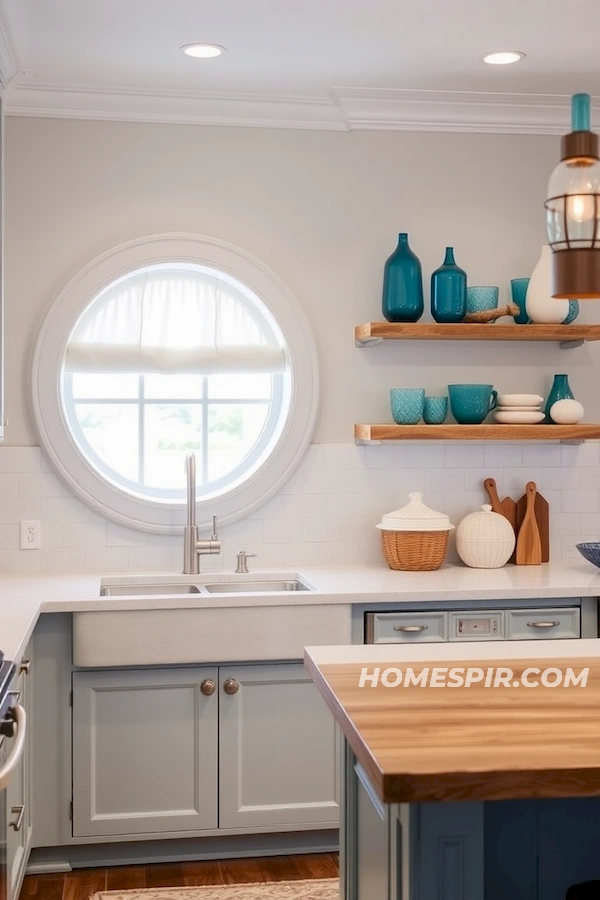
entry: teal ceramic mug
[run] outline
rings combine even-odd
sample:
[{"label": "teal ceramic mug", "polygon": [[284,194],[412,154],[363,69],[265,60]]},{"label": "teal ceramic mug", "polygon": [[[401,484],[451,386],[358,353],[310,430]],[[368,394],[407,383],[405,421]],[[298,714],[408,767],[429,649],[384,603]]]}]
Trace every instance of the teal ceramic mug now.
[{"label": "teal ceramic mug", "polygon": [[478,424],[482,423],[491,410],[497,405],[497,392],[492,385],[478,384],[455,384],[448,386],[448,394],[452,413],[458,424]]},{"label": "teal ceramic mug", "polygon": [[394,388],[390,390],[390,402],[391,410],[394,421],[398,424],[413,425],[419,422],[423,414],[425,394],[425,389],[409,388]]}]

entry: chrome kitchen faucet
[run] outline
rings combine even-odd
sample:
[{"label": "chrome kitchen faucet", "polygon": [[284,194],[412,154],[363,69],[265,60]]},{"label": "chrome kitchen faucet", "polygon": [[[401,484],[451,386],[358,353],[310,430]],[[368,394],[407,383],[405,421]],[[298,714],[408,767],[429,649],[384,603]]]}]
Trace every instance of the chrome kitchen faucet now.
[{"label": "chrome kitchen faucet", "polygon": [[187,509],[187,523],[184,529],[184,551],[183,574],[200,574],[200,555],[219,554],[221,550],[221,544],[217,534],[216,516],[212,516],[212,534],[209,540],[198,540],[198,531],[196,523],[196,461],[194,453],[188,453],[186,457]]}]

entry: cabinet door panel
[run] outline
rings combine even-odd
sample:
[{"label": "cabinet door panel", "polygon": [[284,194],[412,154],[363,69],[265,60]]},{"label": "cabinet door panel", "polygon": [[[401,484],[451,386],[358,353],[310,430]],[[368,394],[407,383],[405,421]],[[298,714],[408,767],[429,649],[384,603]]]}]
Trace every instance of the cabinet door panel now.
[{"label": "cabinet door panel", "polygon": [[484,834],[483,803],[435,803],[419,804],[420,832],[419,897],[425,900],[480,900],[484,895]]},{"label": "cabinet door panel", "polygon": [[[219,823],[221,827],[267,826],[337,827],[339,820],[337,789],[338,754],[334,720],[302,665],[303,664],[220,667],[219,671],[220,693],[220,732],[219,749],[220,771],[220,804]],[[228,695],[223,687],[229,679],[239,686],[237,692]]]},{"label": "cabinet door panel", "polygon": [[73,677],[73,836],[143,834],[197,830],[217,827],[217,695],[203,696],[199,686],[205,677],[217,681],[217,669],[201,667],[157,670],[77,672]]}]

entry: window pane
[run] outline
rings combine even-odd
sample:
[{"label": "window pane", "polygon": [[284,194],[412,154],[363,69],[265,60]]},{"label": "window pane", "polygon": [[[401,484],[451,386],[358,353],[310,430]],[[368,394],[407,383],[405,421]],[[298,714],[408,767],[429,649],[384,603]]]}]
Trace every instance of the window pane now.
[{"label": "window pane", "polygon": [[[144,482],[147,487],[158,489],[185,490],[186,482],[184,464],[185,456],[188,451],[195,451],[200,464],[202,405],[166,404],[149,404],[145,406],[144,451],[145,474]],[[198,463],[197,470],[197,483],[202,484],[201,467]]]},{"label": "window pane", "polygon": [[226,475],[239,465],[243,458],[253,447],[265,423],[269,405],[255,403],[247,405],[235,404],[210,404],[208,416],[208,481],[214,481]]},{"label": "window pane", "polygon": [[138,405],[98,404],[76,403],[75,414],[80,427],[86,439],[105,467],[114,471],[119,477],[137,482],[139,477],[138,460]]},{"label": "window pane", "polygon": [[272,376],[263,374],[246,374],[244,375],[217,375],[208,377],[208,394],[210,398],[221,399],[261,399],[270,400],[272,393]]},{"label": "window pane", "polygon": [[196,375],[147,375],[144,380],[145,386],[145,395],[147,399],[200,399],[202,395],[202,376]]},{"label": "window pane", "polygon": [[72,379],[73,398],[78,399],[134,399],[138,396],[139,382],[139,377],[135,375],[99,374],[73,374]]}]

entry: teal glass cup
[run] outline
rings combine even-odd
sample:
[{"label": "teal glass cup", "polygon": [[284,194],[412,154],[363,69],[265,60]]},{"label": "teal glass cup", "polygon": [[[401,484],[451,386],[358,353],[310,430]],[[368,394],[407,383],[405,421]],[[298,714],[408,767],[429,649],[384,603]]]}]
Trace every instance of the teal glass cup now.
[{"label": "teal glass cup", "polygon": [[492,385],[478,384],[456,384],[447,386],[451,411],[456,421],[460,424],[481,424],[490,412],[497,404],[497,392]]},{"label": "teal glass cup", "polygon": [[424,402],[423,417],[425,423],[430,424],[441,424],[446,420],[448,409],[448,400],[447,396],[425,396]]},{"label": "teal glass cup", "polygon": [[530,320],[526,308],[526,294],[530,279],[531,278],[520,278],[512,279],[510,283],[511,287],[512,302],[519,307],[519,313],[513,317],[516,324],[528,324]]},{"label": "teal glass cup", "polygon": [[409,388],[394,388],[390,390],[390,403],[392,416],[396,424],[414,425],[420,421],[423,415],[425,395],[425,389]]},{"label": "teal glass cup", "polygon": [[475,313],[495,309],[498,307],[499,290],[498,286],[484,285],[467,287],[466,294],[466,307],[467,313]]}]

